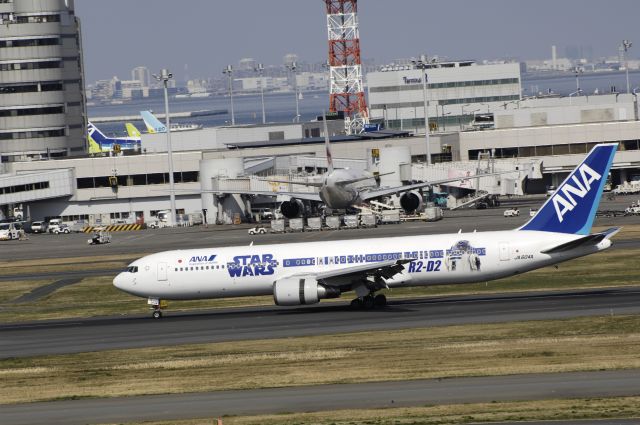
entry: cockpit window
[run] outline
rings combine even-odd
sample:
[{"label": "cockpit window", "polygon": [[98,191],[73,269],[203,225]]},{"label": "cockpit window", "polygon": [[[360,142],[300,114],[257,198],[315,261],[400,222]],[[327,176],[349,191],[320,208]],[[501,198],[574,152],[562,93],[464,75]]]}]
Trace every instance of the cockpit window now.
[{"label": "cockpit window", "polygon": [[129,266],[128,268],[127,266],[126,272],[135,273],[139,272],[138,271],[138,266]]}]

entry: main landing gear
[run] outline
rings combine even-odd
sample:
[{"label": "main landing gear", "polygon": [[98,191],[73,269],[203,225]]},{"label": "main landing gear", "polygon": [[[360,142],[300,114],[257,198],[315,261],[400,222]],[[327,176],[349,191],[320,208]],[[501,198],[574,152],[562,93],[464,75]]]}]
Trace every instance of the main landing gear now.
[{"label": "main landing gear", "polygon": [[358,309],[371,310],[375,308],[383,308],[386,306],[387,302],[386,296],[382,294],[374,295],[375,294],[370,294],[365,296],[357,298],[351,301],[351,307],[354,309]]},{"label": "main landing gear", "polygon": [[149,298],[148,301],[148,305],[149,303],[151,310],[152,308],[152,318],[155,319],[161,319],[162,317],[162,310],[163,308],[167,308],[168,304],[165,300],[161,300],[153,298]]}]

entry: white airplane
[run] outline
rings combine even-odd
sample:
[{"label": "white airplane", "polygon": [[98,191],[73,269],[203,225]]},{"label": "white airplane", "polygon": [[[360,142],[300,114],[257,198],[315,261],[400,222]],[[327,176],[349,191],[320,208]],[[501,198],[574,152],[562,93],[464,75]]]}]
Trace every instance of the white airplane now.
[{"label": "white airplane", "polygon": [[285,181],[270,179],[264,179],[265,181],[314,187],[318,188],[318,192],[301,192],[276,190],[272,191],[228,190],[205,190],[200,193],[253,195],[272,196],[286,196],[290,198],[280,204],[280,212],[287,218],[293,218],[301,216],[305,208],[302,201],[322,202],[329,208],[335,210],[344,209],[359,205],[366,201],[400,193],[400,204],[405,212],[410,213],[423,210],[423,197],[417,190],[427,187],[481,177],[493,176],[505,173],[488,173],[460,178],[462,177],[449,178],[393,187],[379,188],[374,176],[371,172],[344,168],[334,168],[326,120],[324,120],[325,146],[328,168],[328,172],[322,176],[321,182]]},{"label": "white airplane", "polygon": [[318,303],[321,299],[334,298],[351,291],[355,292],[354,307],[370,308],[387,304],[385,296],[375,292],[387,288],[482,282],[515,275],[607,249],[611,246],[611,238],[619,229],[615,227],[600,233],[589,234],[604,187],[618,144],[597,144],[533,217],[523,226],[515,230],[334,241],[168,251],[146,256],[131,263],[126,270],[116,276],[113,283],[120,290],[147,299],[153,310],[153,318],[159,318],[167,300],[176,300],[271,295],[278,306],[292,306]]}]

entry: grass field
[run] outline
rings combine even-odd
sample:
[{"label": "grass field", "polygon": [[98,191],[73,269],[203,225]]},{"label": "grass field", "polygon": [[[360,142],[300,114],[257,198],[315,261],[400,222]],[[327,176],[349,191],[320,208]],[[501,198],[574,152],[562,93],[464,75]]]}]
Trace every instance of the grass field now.
[{"label": "grass field", "polygon": [[173,347],[160,347],[0,360],[0,404],[85,397],[103,397],[310,385],[435,378],[640,368],[640,316],[608,316],[567,320],[523,322],[485,325],[472,325],[343,334],[324,336],[202,344]]},{"label": "grass field", "polygon": [[[222,417],[223,425],[300,425],[305,424],[328,425],[455,425],[482,422],[529,421],[605,418],[640,418],[640,397],[622,397],[616,398],[550,400],[503,403],[498,402],[397,408],[346,410],[294,414],[290,413],[242,417]],[[214,418],[192,420],[152,422],[144,422],[144,425],[211,425],[216,423]],[[124,425],[135,425],[131,423]]]}]

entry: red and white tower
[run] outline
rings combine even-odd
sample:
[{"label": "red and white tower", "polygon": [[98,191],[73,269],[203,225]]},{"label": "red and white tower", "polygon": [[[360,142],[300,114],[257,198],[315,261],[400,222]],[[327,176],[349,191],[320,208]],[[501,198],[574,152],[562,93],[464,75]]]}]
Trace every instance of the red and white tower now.
[{"label": "red and white tower", "polygon": [[368,121],[368,113],[363,86],[359,33],[357,15],[357,0],[325,0],[327,15],[329,58],[328,63],[330,71],[330,112],[345,111],[347,133],[359,133]]}]

